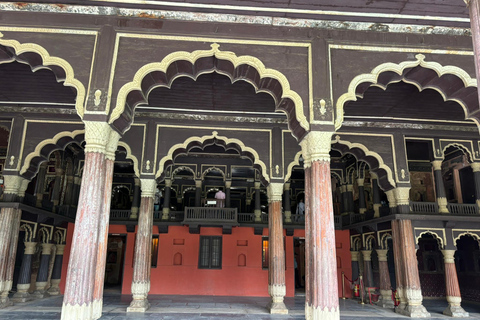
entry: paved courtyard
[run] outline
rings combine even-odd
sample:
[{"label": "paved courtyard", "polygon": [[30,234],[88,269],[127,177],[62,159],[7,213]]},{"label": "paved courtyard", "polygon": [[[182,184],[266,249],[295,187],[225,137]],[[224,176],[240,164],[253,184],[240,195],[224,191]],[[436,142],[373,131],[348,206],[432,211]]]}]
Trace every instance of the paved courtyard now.
[{"label": "paved courtyard", "polygon": [[[304,297],[286,298],[286,304],[289,309],[289,315],[270,315],[265,307],[270,299],[264,297],[235,297],[213,296],[182,296],[152,295],[148,297],[152,307],[144,314],[126,314],[126,309],[131,300],[131,296],[121,296],[117,294],[105,293],[102,319],[107,320],[136,319],[174,319],[179,320],[222,319],[304,319]],[[60,319],[62,296],[57,296],[34,301],[22,303],[0,310],[0,319],[26,319],[30,320],[51,319]],[[391,320],[396,319],[410,319],[406,317],[395,314],[392,309],[385,309],[368,304],[362,305],[355,300],[340,300],[341,320],[357,319],[355,320],[387,318]],[[453,319],[442,314],[443,309],[448,305],[445,300],[425,300],[425,306],[432,315],[432,319]],[[470,314],[470,319],[480,319],[480,304],[473,304],[465,303],[464,307]]]}]

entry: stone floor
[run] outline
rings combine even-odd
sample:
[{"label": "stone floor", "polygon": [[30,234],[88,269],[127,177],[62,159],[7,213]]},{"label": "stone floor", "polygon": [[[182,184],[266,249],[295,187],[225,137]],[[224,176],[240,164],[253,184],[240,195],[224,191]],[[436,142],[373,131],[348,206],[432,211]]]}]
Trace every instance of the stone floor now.
[{"label": "stone floor", "polygon": [[[131,296],[120,296],[119,294],[105,293],[103,315],[101,319],[108,320],[135,319],[173,319],[177,320],[232,319],[304,319],[304,297],[286,298],[286,304],[289,310],[289,315],[275,316],[269,315],[265,307],[270,299],[263,297],[234,297],[212,296],[177,296],[155,295],[148,296],[152,307],[144,314],[126,314],[126,309],[131,300]],[[49,319],[60,319],[62,296],[57,296],[34,301],[22,303],[0,310],[0,319],[26,319],[30,320]],[[394,313],[392,309],[383,309],[379,307],[367,304],[361,305],[355,300],[340,300],[341,320],[355,320],[387,318],[391,320],[408,318]],[[432,319],[452,319],[443,315],[442,311],[447,305],[446,301],[440,300],[425,300],[424,304],[432,315]],[[464,307],[470,314],[470,319],[480,319],[480,304],[474,304],[464,303]]]}]

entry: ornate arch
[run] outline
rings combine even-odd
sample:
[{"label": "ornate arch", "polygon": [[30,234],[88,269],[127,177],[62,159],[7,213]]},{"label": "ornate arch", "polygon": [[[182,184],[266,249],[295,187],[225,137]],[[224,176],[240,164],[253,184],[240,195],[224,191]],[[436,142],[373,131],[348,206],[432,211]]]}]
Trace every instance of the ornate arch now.
[{"label": "ornate arch", "polygon": [[379,245],[381,248],[382,249],[387,250],[388,248],[388,242],[387,244],[388,239],[391,239],[392,237],[391,233],[387,232],[386,232],[384,233],[383,233],[379,240]]},{"label": "ornate arch", "polygon": [[353,184],[355,176],[356,168],[352,166],[348,168],[347,167],[346,178],[348,184]]},{"label": "ornate arch", "polygon": [[[344,105],[349,101],[355,101],[359,98],[362,98],[364,93],[370,86],[374,85],[385,90],[389,84],[402,81],[416,86],[421,92],[425,89],[432,89],[440,93],[445,101],[455,101],[462,107],[465,113],[465,118],[473,120],[480,126],[479,119],[469,116],[479,109],[479,104],[477,92],[477,80],[470,77],[468,73],[456,66],[443,66],[436,62],[426,61],[424,54],[416,54],[416,61],[405,61],[398,64],[392,63],[385,63],[380,65],[373,69],[370,73],[358,75],[351,81],[347,92],[340,96],[336,104],[336,115],[335,126],[337,130],[341,127],[344,119]],[[428,69],[429,72],[418,72],[423,69]],[[442,78],[449,80],[442,82]]]},{"label": "ornate arch", "polygon": [[434,231],[427,230],[420,233],[416,238],[416,245],[418,245],[419,241],[422,237],[424,235],[430,235],[437,240],[439,250],[443,250],[445,247],[444,239]]},{"label": "ornate arch", "polygon": [[41,46],[33,43],[26,43],[22,44],[15,40],[7,40],[3,38],[3,35],[0,31],[0,45],[14,49],[13,50],[14,54],[8,50],[1,50],[4,48],[0,48],[0,64],[5,63],[9,63],[16,61],[29,65],[33,72],[42,69],[50,69],[54,74],[58,82],[63,81],[64,85],[75,88],[77,93],[75,107],[78,114],[83,119],[84,111],[84,104],[86,92],[83,84],[78,80],[75,77],[74,71],[71,65],[64,59],[50,56],[48,52]]},{"label": "ornate arch", "polygon": [[36,174],[41,163],[49,160],[49,155],[53,152],[57,150],[64,150],[67,145],[71,143],[76,143],[81,144],[84,139],[84,134],[85,130],[81,129],[83,130],[65,131],[61,132],[57,134],[52,138],[41,141],[36,147],[34,151],[28,154],[23,162],[23,165],[20,170],[20,174],[29,179],[33,178]]},{"label": "ornate arch", "polygon": [[133,166],[136,177],[140,177],[139,163],[138,158],[134,155],[133,154],[130,147],[127,143],[123,141],[120,141],[119,140],[117,150],[119,146],[120,147],[123,147],[126,151],[126,158],[132,160],[133,164]]},{"label": "ornate arch", "polygon": [[442,150],[443,157],[444,157],[446,149],[449,147],[455,147],[463,151],[467,156],[470,163],[472,163],[474,158],[473,155],[472,151],[462,144],[454,142],[455,143],[450,143],[445,146]]},{"label": "ornate arch", "polygon": [[182,195],[185,195],[186,192],[191,191],[195,191],[196,189],[196,187],[191,186],[193,187],[188,187],[183,190]]},{"label": "ornate arch", "polygon": [[375,236],[376,235],[370,234],[365,239],[365,249],[368,250],[373,250],[375,248],[374,244],[377,244],[377,240]]},{"label": "ornate arch", "polygon": [[284,180],[286,183],[290,179],[292,172],[294,166],[300,166],[300,159],[302,155],[302,151],[299,151],[295,156],[293,161],[287,166],[287,173]]},{"label": "ornate arch", "polygon": [[227,149],[232,148],[238,151],[242,157],[243,156],[248,157],[253,163],[254,168],[261,172],[261,177],[263,181],[268,183],[270,179],[267,173],[268,171],[264,162],[260,158],[257,152],[252,148],[246,146],[241,140],[234,138],[228,138],[224,136],[219,136],[217,131],[213,131],[211,135],[206,135],[201,137],[195,136],[189,138],[183,143],[176,144],[170,148],[166,156],[161,159],[159,163],[159,168],[155,176],[157,178],[161,176],[165,168],[172,164],[175,157],[186,152],[194,147],[200,147],[202,148],[208,145],[219,144],[223,146]]},{"label": "ornate arch", "polygon": [[210,172],[215,171],[220,172],[223,177],[224,182],[225,180],[225,172],[219,168],[218,168],[214,166],[208,168],[203,172],[201,176],[202,180],[204,180],[205,176],[206,175]]},{"label": "ornate arch", "polygon": [[330,171],[331,176],[333,176],[337,179],[340,184],[344,181],[343,180],[339,173],[333,170]]},{"label": "ornate arch", "polygon": [[118,128],[122,132],[127,131],[133,120],[133,111],[138,104],[147,102],[149,93],[157,87],[165,87],[169,88],[176,78],[184,76],[189,77],[195,80],[199,75],[214,72],[227,76],[233,82],[240,80],[248,82],[255,88],[256,92],[264,92],[270,94],[274,99],[277,111],[283,111],[287,116],[289,127],[295,137],[299,140],[309,131],[309,124],[303,110],[303,103],[301,98],[295,91],[291,90],[288,79],[281,73],[273,69],[266,68],[264,64],[257,58],[252,56],[237,56],[232,52],[219,50],[219,44],[213,43],[210,50],[199,50],[191,52],[180,51],[169,54],[160,62],[149,63],[138,70],[132,81],[124,85],[118,92],[116,105],[112,111],[109,122]]},{"label": "ornate arch", "polygon": [[352,249],[355,251],[360,251],[361,247],[362,247],[361,238],[362,237],[358,236],[352,239]]},{"label": "ornate arch", "polygon": [[379,183],[383,190],[389,190],[395,187],[395,183],[392,171],[390,167],[385,164],[381,156],[377,153],[369,150],[365,145],[358,143],[352,143],[345,140],[341,140],[340,136],[336,134],[334,142],[332,140],[332,149],[339,151],[342,155],[346,153],[352,153],[356,157],[358,161],[366,162],[369,166],[370,170],[377,174]]},{"label": "ornate arch", "polygon": [[477,234],[469,231],[464,231],[466,232],[460,233],[453,239],[453,242],[456,247],[457,245],[457,241],[463,236],[469,236],[476,240],[478,242],[479,248],[480,246],[480,235]]},{"label": "ornate arch", "polygon": [[178,166],[171,174],[173,180],[174,178],[176,173],[177,173],[181,171],[188,171],[192,173],[194,179],[195,177],[195,173],[193,169],[187,166]]}]

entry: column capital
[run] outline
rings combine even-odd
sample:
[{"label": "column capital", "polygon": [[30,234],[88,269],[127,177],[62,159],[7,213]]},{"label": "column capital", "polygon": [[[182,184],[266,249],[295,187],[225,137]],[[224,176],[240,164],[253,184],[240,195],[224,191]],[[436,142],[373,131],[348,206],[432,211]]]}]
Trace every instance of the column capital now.
[{"label": "column capital", "polygon": [[444,262],[447,263],[455,263],[454,256],[456,250],[441,250],[442,253],[444,258]]},{"label": "column capital", "polygon": [[49,243],[41,243],[42,249],[42,256],[45,252],[46,253],[50,254],[51,252],[51,250],[54,245],[55,244]]},{"label": "column capital", "polygon": [[479,172],[480,170],[480,162],[474,162],[470,164],[471,168],[472,168],[473,172]]},{"label": "column capital", "polygon": [[28,254],[33,255],[35,252],[37,244],[36,242],[24,242],[25,247],[24,254]]},{"label": "column capital", "polygon": [[172,185],[172,180],[170,178],[166,178],[164,181],[166,187],[171,187]]},{"label": "column capital", "polygon": [[282,201],[283,189],[283,183],[270,183],[267,187],[268,202],[270,203],[276,201]]},{"label": "column capital", "polygon": [[231,187],[232,181],[230,180],[226,180],[225,183],[225,188],[230,189]]},{"label": "column capital", "polygon": [[254,185],[255,190],[256,189],[260,189],[260,187],[261,183],[259,182],[255,182]]},{"label": "column capital", "polygon": [[371,258],[372,250],[361,250],[362,256],[363,254],[364,261],[371,261]]},{"label": "column capital", "polygon": [[432,166],[434,170],[434,171],[443,169],[441,168],[443,161],[441,160],[435,160],[431,162]]},{"label": "column capital", "polygon": [[113,130],[107,122],[91,121],[84,121],[85,127],[85,139],[86,143],[84,151],[85,153],[90,152],[94,152],[99,153],[106,154],[106,146],[109,141],[110,137],[110,132]]},{"label": "column capital", "polygon": [[21,176],[17,175],[5,175],[4,178],[4,187],[5,185],[4,193],[7,194],[13,194],[21,196],[24,196],[26,190],[30,181],[30,180],[26,179]]},{"label": "column capital", "polygon": [[359,187],[364,186],[364,178],[358,178],[357,180],[357,184]]},{"label": "column capital", "polygon": [[[195,184],[196,188],[201,188],[202,186],[203,180],[195,180]],[[171,182],[170,185],[171,187]]]},{"label": "column capital", "polygon": [[378,178],[377,174],[371,171],[370,170],[370,174],[372,181],[373,179],[378,180]]},{"label": "column capital", "polygon": [[410,203],[409,197],[410,187],[398,187],[394,189],[394,190],[396,202],[397,205],[409,205]]},{"label": "column capital", "polygon": [[116,131],[112,129],[111,128],[109,135],[109,137],[105,150],[106,159],[108,160],[115,161],[115,153],[118,147],[118,143],[121,137],[121,135]]},{"label": "column capital", "polygon": [[153,198],[155,197],[156,187],[157,186],[156,181],[155,179],[140,179],[141,183],[141,197],[148,197]]},{"label": "column capital", "polygon": [[332,136],[335,132],[315,131],[311,131],[304,137],[300,143],[302,149],[302,153],[304,160],[304,167],[310,167],[313,161],[330,161],[331,140]]},{"label": "column capital", "polygon": [[74,177],[74,183],[78,185],[82,184],[81,183],[82,178],[80,177]]},{"label": "column capital", "polygon": [[387,258],[388,250],[381,249],[377,249],[376,252],[378,257],[378,261],[387,261]]},{"label": "column capital", "polygon": [[346,187],[346,191],[349,192],[353,192],[353,185],[351,184],[347,184]]},{"label": "column capital", "polygon": [[389,207],[392,208],[393,208],[397,206],[395,194],[395,189],[392,189],[385,192],[385,193],[389,202]]},{"label": "column capital", "polygon": [[62,168],[55,168],[55,175],[58,176],[62,176],[64,173],[64,169]]},{"label": "column capital", "polygon": [[351,260],[353,261],[357,261],[358,263],[359,259],[359,256],[360,252],[356,251],[350,251],[351,255]]},{"label": "column capital", "polygon": [[136,186],[140,186],[140,179],[135,177],[134,180],[134,185]]},{"label": "column capital", "polygon": [[56,255],[63,255],[64,253],[65,245],[63,244],[57,244],[56,247]]},{"label": "column capital", "polygon": [[341,185],[340,188],[341,193],[343,193],[347,192],[347,186],[345,185]]},{"label": "column capital", "polygon": [[288,182],[289,183],[284,183],[284,189],[285,191],[289,191],[290,189],[290,183]]}]

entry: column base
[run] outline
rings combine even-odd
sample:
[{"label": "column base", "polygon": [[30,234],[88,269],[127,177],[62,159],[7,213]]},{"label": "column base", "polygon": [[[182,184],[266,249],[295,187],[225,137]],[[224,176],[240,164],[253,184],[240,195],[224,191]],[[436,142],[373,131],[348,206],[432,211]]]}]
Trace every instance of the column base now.
[{"label": "column base", "polygon": [[13,302],[7,297],[3,297],[1,298],[0,299],[0,309],[8,307],[13,305]]},{"label": "column base", "polygon": [[286,306],[283,301],[281,302],[275,302],[271,301],[267,306],[268,311],[269,309],[270,314],[288,314],[288,310]]},{"label": "column base", "polygon": [[340,315],[339,308],[337,307],[332,307],[331,310],[327,307],[326,306],[323,310],[319,307],[308,306],[308,314],[306,314],[306,320],[338,320],[340,319]]},{"label": "column base", "polygon": [[469,313],[464,310],[461,306],[457,306],[449,305],[443,312],[443,314],[448,316],[455,317],[469,317]]},{"label": "column base", "polygon": [[413,318],[427,318],[431,317],[430,313],[427,311],[423,305],[406,305],[404,308],[401,304],[396,308],[395,312]]},{"label": "column base", "polygon": [[95,320],[99,318],[100,317],[94,317],[93,315],[92,304],[90,303],[85,303],[81,305],[75,304],[77,305],[62,304],[61,320],[75,320],[79,319],[90,320]]},{"label": "column base", "polygon": [[51,296],[44,290],[36,290],[35,292],[31,294],[32,299],[40,299],[45,298]]},{"label": "column base", "polygon": [[150,304],[147,299],[137,300],[134,299],[131,303],[129,307],[127,309],[127,313],[134,312],[141,313],[139,312],[144,313],[149,309],[150,305]]},{"label": "column base", "polygon": [[60,295],[60,291],[59,287],[60,279],[51,279],[51,286],[47,291],[48,294],[53,295]]},{"label": "column base", "polygon": [[26,302],[34,299],[33,298],[28,292],[16,292],[11,299],[11,301],[16,302]]},{"label": "column base", "polygon": [[381,295],[379,300],[377,303],[377,305],[381,306],[383,308],[395,308],[394,302],[393,301],[390,296]]}]

